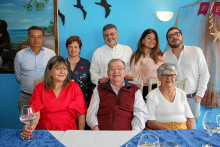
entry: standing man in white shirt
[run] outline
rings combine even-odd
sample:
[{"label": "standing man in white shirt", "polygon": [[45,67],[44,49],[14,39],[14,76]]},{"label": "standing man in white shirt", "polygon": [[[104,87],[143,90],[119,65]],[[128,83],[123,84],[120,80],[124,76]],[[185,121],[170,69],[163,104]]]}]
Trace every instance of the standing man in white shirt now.
[{"label": "standing man in white shirt", "polygon": [[171,47],[172,49],[168,51],[164,54],[164,61],[168,63],[175,64],[177,69],[177,74],[179,79],[186,79],[187,81],[187,91],[186,93],[188,102],[192,111],[194,115],[195,122],[197,123],[198,120],[200,115],[200,104],[201,100],[203,97],[207,88],[207,85],[210,77],[207,64],[203,52],[199,47],[193,46],[185,46],[183,43],[183,38],[181,30],[180,30],[176,27],[171,27],[167,32],[166,36],[168,43]]},{"label": "standing man in white shirt", "polygon": [[16,78],[20,85],[21,91],[21,93],[18,102],[18,107],[20,112],[20,108],[24,105],[28,105],[30,99],[35,86],[34,81],[37,80],[41,79],[43,77],[44,73],[48,60],[52,57],[56,55],[54,51],[50,49],[43,47],[44,41],[45,41],[44,32],[42,28],[37,26],[31,26],[28,30],[28,34],[27,38],[30,46],[18,52],[17,53],[14,60],[14,66],[15,74]]},{"label": "standing man in white shirt", "polygon": [[116,26],[112,24],[108,24],[103,27],[103,36],[106,43],[107,44],[95,50],[92,60],[90,69],[91,77],[92,82],[97,85],[99,83],[104,83],[108,81],[110,79],[107,77],[107,73],[108,67],[107,69],[108,62],[112,59],[118,58],[124,61],[126,65],[127,72],[126,77],[127,80],[131,80],[133,77],[130,73],[130,60],[132,53],[132,51],[130,47],[128,46],[122,45],[118,43],[118,32]]}]

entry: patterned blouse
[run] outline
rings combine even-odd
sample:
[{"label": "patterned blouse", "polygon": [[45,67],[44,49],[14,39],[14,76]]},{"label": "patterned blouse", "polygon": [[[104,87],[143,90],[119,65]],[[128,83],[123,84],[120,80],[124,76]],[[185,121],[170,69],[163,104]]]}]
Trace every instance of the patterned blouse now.
[{"label": "patterned blouse", "polygon": [[90,66],[90,62],[87,60],[83,58],[80,58],[79,62],[76,65],[75,69],[72,71],[70,66],[70,62],[66,59],[68,67],[69,79],[74,79],[74,81],[78,84],[82,91],[86,102],[88,108],[90,102],[91,96],[93,92],[93,90],[95,86],[96,85],[92,84],[90,77],[90,71],[89,73]]}]

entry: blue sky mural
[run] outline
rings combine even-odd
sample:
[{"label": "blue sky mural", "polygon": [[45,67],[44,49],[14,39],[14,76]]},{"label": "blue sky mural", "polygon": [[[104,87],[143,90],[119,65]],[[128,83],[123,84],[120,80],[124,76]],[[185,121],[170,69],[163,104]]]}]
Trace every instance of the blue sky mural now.
[{"label": "blue sky mural", "polygon": [[1,19],[5,20],[8,24],[8,30],[15,29],[26,29],[30,27],[31,25],[46,26],[47,26],[51,23],[49,22],[54,20],[53,16],[53,0],[46,0],[49,2],[45,4],[45,9],[42,11],[34,11],[29,12],[21,6],[24,4],[30,1],[28,0],[0,0],[0,19]]}]

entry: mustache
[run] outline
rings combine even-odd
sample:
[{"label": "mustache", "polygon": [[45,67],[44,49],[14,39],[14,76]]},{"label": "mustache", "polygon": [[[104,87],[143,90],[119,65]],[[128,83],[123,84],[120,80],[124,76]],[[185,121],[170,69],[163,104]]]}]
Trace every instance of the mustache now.
[{"label": "mustache", "polygon": [[175,39],[171,42],[178,41],[179,41],[179,39]]}]

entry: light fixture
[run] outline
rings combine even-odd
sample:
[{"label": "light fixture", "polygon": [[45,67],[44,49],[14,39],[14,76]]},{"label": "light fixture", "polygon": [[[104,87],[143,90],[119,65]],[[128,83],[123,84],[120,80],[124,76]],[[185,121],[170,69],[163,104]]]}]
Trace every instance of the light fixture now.
[{"label": "light fixture", "polygon": [[169,21],[173,16],[173,12],[167,11],[157,11],[156,14],[157,18],[162,21]]}]

